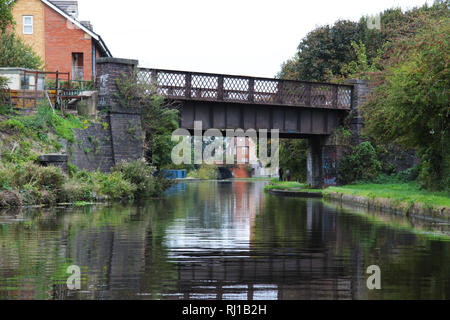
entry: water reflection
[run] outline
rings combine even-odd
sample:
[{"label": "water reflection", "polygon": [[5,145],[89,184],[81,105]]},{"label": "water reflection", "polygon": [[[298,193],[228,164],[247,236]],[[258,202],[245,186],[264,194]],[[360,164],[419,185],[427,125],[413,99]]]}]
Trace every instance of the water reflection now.
[{"label": "water reflection", "polygon": [[[182,183],[168,191],[163,199],[136,206],[122,206],[26,211],[14,214],[10,212],[0,215],[0,299],[312,299],[430,299],[448,299],[450,295],[450,243],[444,238],[435,238],[380,223],[370,215],[359,215],[352,211],[329,206],[318,200],[276,197],[262,193],[265,182],[237,182],[222,182]],[[366,288],[366,268],[373,264],[380,265],[382,272],[382,290],[371,291]],[[65,284],[67,277],[66,268],[73,264],[80,266],[83,274],[81,291],[69,291]]]}]

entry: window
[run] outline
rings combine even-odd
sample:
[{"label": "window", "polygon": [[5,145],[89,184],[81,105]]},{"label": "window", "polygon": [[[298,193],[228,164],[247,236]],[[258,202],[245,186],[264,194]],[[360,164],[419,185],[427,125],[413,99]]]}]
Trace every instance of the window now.
[{"label": "window", "polygon": [[23,34],[33,34],[33,16],[23,16]]},{"label": "window", "polygon": [[72,80],[83,80],[84,78],[84,58],[83,60],[84,54],[82,53],[72,53]]}]

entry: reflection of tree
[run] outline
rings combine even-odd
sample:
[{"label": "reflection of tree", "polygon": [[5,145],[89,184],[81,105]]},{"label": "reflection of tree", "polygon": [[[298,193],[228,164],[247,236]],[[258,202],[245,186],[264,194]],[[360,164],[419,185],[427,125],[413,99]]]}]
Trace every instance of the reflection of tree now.
[{"label": "reflection of tree", "polygon": [[[151,280],[151,287],[157,292],[167,285],[162,278],[157,276],[158,272],[162,271],[167,275],[173,274],[172,278],[176,278],[176,267],[166,262],[164,250],[161,244],[162,234],[170,220],[170,214],[164,219],[152,217],[157,211],[161,216],[170,211],[170,204],[161,205],[156,201],[142,210],[123,207],[105,207],[92,212],[81,210],[71,213],[54,212],[43,220],[38,213],[32,220],[18,224],[0,225],[0,288],[9,287],[9,296],[15,297],[40,299],[57,298],[69,298],[75,293],[66,291],[67,267],[73,264],[81,266],[84,277],[83,288],[93,292],[90,296],[75,294],[76,296],[84,298],[125,298],[139,292],[141,271],[146,268],[147,257],[152,256],[152,266],[149,273],[145,273],[143,281]],[[145,239],[146,235],[145,230],[152,230],[156,236]],[[0,298],[5,298],[0,292]],[[11,290],[16,286],[18,290]]]},{"label": "reflection of tree", "polygon": [[[118,299],[135,298],[137,293],[147,294],[143,298],[161,299],[165,293],[188,293],[199,290],[201,294],[215,292],[218,297],[226,297],[228,284],[241,285],[247,297],[255,297],[262,292],[258,285],[271,284],[276,297],[282,299],[335,298],[418,298],[448,299],[450,295],[449,275],[450,243],[381,224],[367,215],[358,215],[324,206],[321,201],[270,196],[262,193],[263,184],[242,182],[227,183],[204,182],[192,184],[180,184],[168,191],[164,199],[155,199],[137,206],[119,206],[63,210],[38,210],[24,214],[25,221],[0,224],[0,299],[11,298],[67,299],[76,298]],[[76,293],[67,291],[65,284],[67,278],[66,269],[71,264],[80,265],[84,277],[81,287],[90,293]],[[373,264],[380,265],[382,273],[382,291],[368,291],[365,286],[366,268]],[[206,280],[214,289],[198,289],[198,283]]]},{"label": "reflection of tree", "polygon": [[[353,298],[364,297],[371,299],[419,299],[430,298],[439,299],[448,298],[450,294],[450,285],[448,277],[450,273],[450,247],[448,242],[433,240],[424,235],[419,235],[380,224],[376,220],[363,216],[355,215],[325,207],[317,201],[267,196],[265,204],[265,214],[257,216],[253,242],[255,248],[261,248],[261,243],[269,243],[270,249],[276,248],[277,252],[287,252],[307,258],[318,252],[328,257],[323,262],[327,264],[320,276],[325,280],[328,276],[351,279],[351,285],[363,296],[353,295]],[[372,264],[379,265],[382,272],[382,285],[386,290],[370,291],[364,286],[367,278],[366,268]]]}]

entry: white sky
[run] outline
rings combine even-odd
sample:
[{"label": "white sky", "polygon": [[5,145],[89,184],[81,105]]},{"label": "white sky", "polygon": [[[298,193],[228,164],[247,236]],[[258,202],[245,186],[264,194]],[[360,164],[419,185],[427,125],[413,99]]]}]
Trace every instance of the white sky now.
[{"label": "white sky", "polygon": [[273,77],[280,69],[281,63],[293,56],[300,41],[306,34],[317,26],[331,24],[340,19],[347,19],[358,21],[361,16],[375,14],[387,8],[398,7],[406,9],[422,5],[426,2],[432,5],[432,0],[310,0],[303,1],[279,0],[135,0],[79,0],[79,20],[90,20],[94,27],[94,31],[100,34],[115,57],[138,59],[141,66],[157,68],[266,77]]}]

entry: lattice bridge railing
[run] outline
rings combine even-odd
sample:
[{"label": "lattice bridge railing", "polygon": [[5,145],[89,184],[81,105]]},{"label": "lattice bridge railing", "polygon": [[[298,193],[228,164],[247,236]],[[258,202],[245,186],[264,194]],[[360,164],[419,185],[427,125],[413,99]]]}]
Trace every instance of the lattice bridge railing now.
[{"label": "lattice bridge railing", "polygon": [[205,73],[188,72],[169,70],[139,68],[138,73],[138,82],[150,84],[157,93],[170,99],[227,102],[254,104],[298,106],[334,109],[351,109],[352,85],[285,80]]}]

